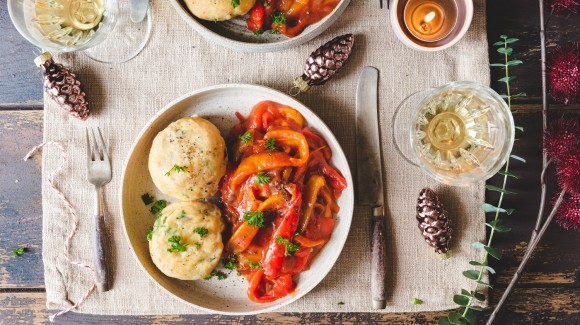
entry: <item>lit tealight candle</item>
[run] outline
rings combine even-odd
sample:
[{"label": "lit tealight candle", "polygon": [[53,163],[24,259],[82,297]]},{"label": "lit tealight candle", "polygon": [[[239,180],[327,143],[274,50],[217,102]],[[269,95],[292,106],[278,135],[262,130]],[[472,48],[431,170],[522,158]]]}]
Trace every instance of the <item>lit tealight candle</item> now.
[{"label": "lit tealight candle", "polygon": [[457,21],[457,7],[454,0],[409,0],[404,9],[404,19],[406,27],[413,36],[420,40],[427,42],[434,42],[445,38],[454,28]]}]

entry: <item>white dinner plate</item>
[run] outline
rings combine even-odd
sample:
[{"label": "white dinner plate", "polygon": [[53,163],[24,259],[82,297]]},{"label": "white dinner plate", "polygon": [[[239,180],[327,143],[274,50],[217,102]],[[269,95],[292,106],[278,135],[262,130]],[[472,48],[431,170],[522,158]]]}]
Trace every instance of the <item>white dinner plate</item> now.
[{"label": "white dinner plate", "polygon": [[[150,278],[164,290],[193,307],[215,313],[237,315],[267,312],[294,302],[306,294],[323,280],[338,258],[347,238],[352,218],[354,199],[352,178],[346,158],[337,140],[321,119],[305,106],[288,95],[266,87],[242,84],[228,84],[208,87],[194,91],[173,101],[151,118],[137,137],[124,164],[120,197],[123,224],[127,238],[138,262]],[[301,112],[310,127],[323,136],[332,151],[331,164],[340,171],[347,181],[348,185],[338,200],[340,210],[337,216],[334,231],[329,241],[313,262],[310,269],[301,273],[295,277],[296,287],[293,293],[273,302],[260,304],[251,301],[246,294],[248,284],[244,277],[237,275],[235,271],[223,270],[221,264],[217,267],[229,275],[227,279],[219,280],[215,277],[210,280],[184,281],[168,277],[158,270],[150,258],[148,242],[146,236],[155,219],[142,201],[141,195],[148,193],[158,199],[164,199],[171,203],[176,200],[162,194],[154,186],[147,167],[150,148],[154,137],[172,122],[186,116],[198,115],[214,123],[225,138],[231,127],[238,123],[235,112],[248,116],[253,106],[262,100],[270,100],[291,106]]]}]

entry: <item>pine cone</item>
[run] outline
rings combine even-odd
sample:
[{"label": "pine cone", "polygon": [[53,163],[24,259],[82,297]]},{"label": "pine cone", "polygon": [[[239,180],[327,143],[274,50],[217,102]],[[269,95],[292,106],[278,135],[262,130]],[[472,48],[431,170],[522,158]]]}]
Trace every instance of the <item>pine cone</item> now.
[{"label": "pine cone", "polygon": [[354,36],[350,33],[337,37],[326,43],[313,52],[308,58],[304,66],[304,73],[299,77],[295,79],[294,84],[303,92],[307,91],[312,85],[322,85],[341,69],[347,60],[354,44]]},{"label": "pine cone", "polygon": [[74,116],[82,120],[87,120],[89,113],[89,105],[85,98],[85,94],[82,90],[80,81],[77,80],[75,74],[61,64],[54,63],[50,53],[46,52],[38,56],[34,61],[37,66],[43,68],[44,82],[44,87],[48,95],[60,105]]},{"label": "pine cone", "polygon": [[420,193],[417,202],[417,213],[416,217],[419,223],[418,226],[426,242],[431,246],[435,248],[435,252],[439,254],[446,254],[449,250],[449,245],[452,233],[450,221],[448,217],[448,213],[440,202],[436,193],[429,188],[423,188]]}]

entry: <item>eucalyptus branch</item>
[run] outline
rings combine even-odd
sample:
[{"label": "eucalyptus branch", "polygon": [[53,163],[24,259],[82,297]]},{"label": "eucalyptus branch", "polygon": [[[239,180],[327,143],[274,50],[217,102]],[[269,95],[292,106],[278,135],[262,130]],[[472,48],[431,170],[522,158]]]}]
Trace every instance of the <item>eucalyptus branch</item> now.
[{"label": "eucalyptus branch", "polygon": [[[463,307],[463,312],[452,312],[446,317],[439,318],[438,324],[442,325],[449,324],[460,324],[475,323],[476,319],[473,310],[483,310],[479,307],[474,305],[475,301],[484,301],[486,297],[479,291],[483,286],[492,287],[487,283],[483,282],[483,278],[487,272],[494,274],[495,270],[488,265],[489,256],[499,260],[502,256],[502,250],[492,247],[493,238],[496,232],[507,232],[512,229],[502,223],[499,217],[502,213],[509,215],[513,212],[513,209],[505,209],[501,207],[506,194],[516,194],[507,189],[507,181],[509,177],[518,178],[509,171],[510,165],[510,160],[508,159],[503,170],[497,174],[503,175],[502,187],[500,188],[490,185],[486,185],[486,189],[500,193],[497,206],[485,202],[482,206],[483,210],[487,213],[495,213],[493,221],[486,223],[486,226],[490,227],[490,233],[486,244],[478,242],[471,243],[474,248],[481,249],[485,251],[483,258],[480,262],[476,261],[469,261],[470,265],[478,267],[478,269],[464,271],[463,275],[468,278],[475,281],[472,291],[462,289],[460,294],[456,294],[453,298],[454,302]],[[522,60],[508,60],[513,50],[509,45],[518,41],[518,38],[512,38],[502,35],[499,41],[493,44],[500,47],[496,50],[504,56],[504,63],[494,63],[490,65],[493,67],[501,67],[505,69],[505,77],[498,80],[506,84],[506,94],[502,96],[506,101],[511,111],[511,99],[514,97],[526,96],[525,92],[512,95],[510,87],[510,81],[516,78],[510,75],[509,67],[522,64]],[[509,157],[526,163],[524,159],[514,155]]]}]

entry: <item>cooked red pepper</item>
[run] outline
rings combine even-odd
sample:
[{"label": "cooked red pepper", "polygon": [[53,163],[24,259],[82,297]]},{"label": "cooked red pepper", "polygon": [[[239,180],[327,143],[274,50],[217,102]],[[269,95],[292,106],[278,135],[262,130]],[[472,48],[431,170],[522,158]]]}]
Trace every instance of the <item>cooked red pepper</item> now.
[{"label": "cooked red pepper", "polygon": [[267,278],[262,270],[256,270],[251,277],[250,284],[247,292],[250,299],[255,302],[262,303],[270,302],[278,299],[290,293],[294,290],[294,286],[292,278],[292,275],[288,274],[282,275],[276,278],[272,279]]},{"label": "cooked red pepper", "polygon": [[262,2],[258,1],[250,11],[250,17],[246,20],[247,28],[253,32],[258,33],[262,31],[264,22],[265,12],[265,8]]}]

